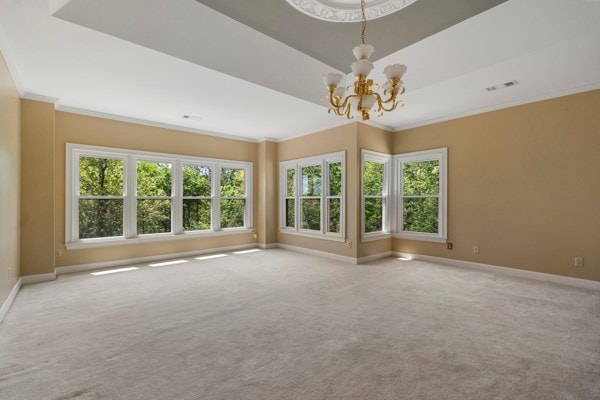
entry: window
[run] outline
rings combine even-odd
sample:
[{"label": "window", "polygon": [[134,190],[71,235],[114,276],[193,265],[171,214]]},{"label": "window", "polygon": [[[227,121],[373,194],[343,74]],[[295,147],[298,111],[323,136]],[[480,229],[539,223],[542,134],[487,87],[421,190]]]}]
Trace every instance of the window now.
[{"label": "window", "polygon": [[447,148],[433,150],[404,154],[395,156],[398,188],[397,236],[411,239],[437,241],[446,241],[446,202]]},{"label": "window", "polygon": [[363,208],[362,213],[363,241],[374,240],[389,233],[389,225],[388,221],[389,209],[389,165],[391,157],[389,155],[363,150],[362,153],[362,204]]},{"label": "window", "polygon": [[281,163],[281,203],[280,207],[281,211],[280,222],[281,232],[311,236],[343,241],[345,237],[344,226],[344,190],[345,152],[331,154],[284,162]]},{"label": "window", "polygon": [[67,183],[66,248],[73,248],[139,240],[162,240],[196,234],[209,234],[244,231],[252,228],[251,213],[251,181],[252,163],[208,159],[89,146],[67,144]]}]

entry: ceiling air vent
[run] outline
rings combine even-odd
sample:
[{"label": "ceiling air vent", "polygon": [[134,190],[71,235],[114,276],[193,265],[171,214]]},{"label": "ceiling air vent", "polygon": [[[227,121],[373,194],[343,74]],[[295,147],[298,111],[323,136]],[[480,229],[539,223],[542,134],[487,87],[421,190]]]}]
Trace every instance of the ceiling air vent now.
[{"label": "ceiling air vent", "polygon": [[186,119],[197,121],[201,121],[203,118],[198,116],[188,115],[183,115],[183,118]]},{"label": "ceiling air vent", "polygon": [[497,84],[497,85],[485,88],[485,90],[489,92],[499,90],[518,85],[519,83],[518,81],[514,80],[512,81],[506,82],[501,84]]}]

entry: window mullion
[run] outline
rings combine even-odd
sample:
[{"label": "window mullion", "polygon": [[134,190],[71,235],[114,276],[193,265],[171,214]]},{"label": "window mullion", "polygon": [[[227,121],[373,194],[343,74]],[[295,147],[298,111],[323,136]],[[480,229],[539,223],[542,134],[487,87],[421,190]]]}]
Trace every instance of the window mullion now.
[{"label": "window mullion", "polygon": [[212,209],[211,207],[212,212],[211,225],[213,231],[217,231],[221,230],[220,217],[220,204],[221,200],[220,195],[220,165],[216,163],[213,167],[214,169],[212,174],[214,178],[212,182]]},{"label": "window mullion", "polygon": [[137,225],[136,221],[137,217],[136,182],[137,177],[136,168],[136,164],[137,160],[132,156],[127,156],[124,162],[125,168],[125,179],[126,181],[124,185],[125,194],[124,215],[123,217],[124,221],[124,238],[132,238],[137,237]]},{"label": "window mullion", "polygon": [[175,234],[183,234],[183,198],[182,200],[183,192],[183,181],[182,165],[179,160],[173,160],[172,181],[171,206],[171,231]]}]

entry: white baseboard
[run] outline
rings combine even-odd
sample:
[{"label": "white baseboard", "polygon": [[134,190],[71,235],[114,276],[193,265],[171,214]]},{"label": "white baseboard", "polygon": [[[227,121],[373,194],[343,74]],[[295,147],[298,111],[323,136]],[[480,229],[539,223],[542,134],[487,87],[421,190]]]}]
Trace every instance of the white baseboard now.
[{"label": "white baseboard", "polygon": [[600,282],[589,280],[563,276],[507,267],[479,263],[438,257],[416,254],[400,252],[393,252],[393,256],[403,257],[448,265],[452,266],[472,269],[504,275],[532,279],[540,281],[562,284],[575,287],[593,290],[600,290]]},{"label": "white baseboard", "polygon": [[276,247],[280,248],[298,252],[314,255],[333,260],[341,261],[353,264],[357,264],[358,259],[352,257],[344,256],[332,253],[325,252],[307,248],[290,245],[286,244],[278,243]]},{"label": "white baseboard", "polygon": [[178,258],[187,258],[200,255],[212,253],[226,252],[258,247],[256,243],[250,243],[248,244],[218,248],[213,248],[186,252],[165,254],[160,255],[134,258],[100,262],[59,267],[56,268],[56,273],[59,275],[71,273],[80,272],[127,265],[132,265],[164,260],[168,260]]},{"label": "white baseboard", "polygon": [[47,282],[52,281],[56,279],[56,270],[55,272],[42,274],[23,276],[21,277],[23,286],[24,285]]},{"label": "white baseboard", "polygon": [[362,264],[381,259],[391,257],[393,253],[391,252],[393,251],[386,251],[388,252],[384,252],[371,255],[358,258],[357,260],[357,264]]},{"label": "white baseboard", "polygon": [[257,243],[258,247],[262,249],[266,249],[277,248],[278,246],[278,244],[276,243],[267,243],[269,244]]},{"label": "white baseboard", "polygon": [[16,296],[22,285],[22,278],[18,278],[9,295],[0,308],[0,325],[8,312]]}]

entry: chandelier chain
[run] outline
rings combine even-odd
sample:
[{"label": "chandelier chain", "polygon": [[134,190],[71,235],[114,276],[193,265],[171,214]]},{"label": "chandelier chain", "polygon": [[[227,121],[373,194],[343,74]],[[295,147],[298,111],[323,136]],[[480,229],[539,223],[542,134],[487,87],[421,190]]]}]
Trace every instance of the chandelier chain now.
[{"label": "chandelier chain", "polygon": [[365,35],[366,25],[365,6],[365,0],[361,0],[361,15],[362,29],[361,36],[362,44],[365,44]]}]

